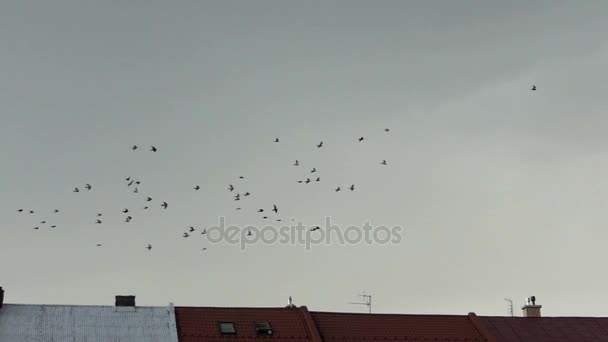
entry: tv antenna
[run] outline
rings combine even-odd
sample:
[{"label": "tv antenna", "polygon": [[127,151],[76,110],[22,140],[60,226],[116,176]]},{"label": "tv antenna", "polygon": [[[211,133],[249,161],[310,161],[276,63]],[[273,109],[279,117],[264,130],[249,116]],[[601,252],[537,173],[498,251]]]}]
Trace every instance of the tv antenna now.
[{"label": "tv antenna", "polygon": [[360,305],[364,305],[368,307],[368,312],[371,313],[372,309],[372,296],[371,294],[367,294],[364,290],[360,295],[359,293],[359,297],[362,297],[364,300],[364,302],[349,302],[349,304]]},{"label": "tv antenna", "polygon": [[503,299],[509,303],[509,307],[508,311],[511,317],[515,316],[514,315],[513,306],[513,300],[509,298],[505,298]]}]

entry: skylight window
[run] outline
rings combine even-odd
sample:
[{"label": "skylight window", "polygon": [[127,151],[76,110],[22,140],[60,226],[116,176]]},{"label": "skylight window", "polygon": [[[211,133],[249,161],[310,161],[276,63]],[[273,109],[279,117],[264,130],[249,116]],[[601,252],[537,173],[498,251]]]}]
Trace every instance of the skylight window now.
[{"label": "skylight window", "polygon": [[235,335],[236,333],[234,322],[219,322],[219,326],[221,334],[224,335]]},{"label": "skylight window", "polygon": [[260,322],[256,322],[255,325],[256,332],[258,336],[271,336],[273,332],[270,323],[266,321],[262,321]]}]

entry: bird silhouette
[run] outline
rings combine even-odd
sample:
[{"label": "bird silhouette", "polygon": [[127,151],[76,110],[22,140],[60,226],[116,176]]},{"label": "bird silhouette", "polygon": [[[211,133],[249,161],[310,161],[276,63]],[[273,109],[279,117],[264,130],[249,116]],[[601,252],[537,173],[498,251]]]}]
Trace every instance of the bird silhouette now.
[{"label": "bird silhouette", "polygon": [[151,197],[147,197],[146,200],[147,201],[149,202],[153,200],[152,199]]},{"label": "bird silhouette", "polygon": [[239,179],[244,179],[244,176],[239,176]]},{"label": "bird silhouette", "polygon": [[259,209],[258,212],[264,212],[264,210],[263,209]]},{"label": "bird silhouette", "polygon": [[207,233],[205,228],[201,233],[203,235],[205,235]]},{"label": "bird silhouette", "polygon": [[41,221],[40,224],[45,224],[47,222],[45,221]]},{"label": "bird silhouette", "polygon": [[269,218],[266,216],[261,217],[264,219],[265,219]]},{"label": "bird silhouette", "polygon": [[131,180],[131,177],[127,177],[125,180],[126,182],[127,180],[127,182]]},{"label": "bird silhouette", "polygon": [[150,151],[155,152],[157,152],[157,148],[155,146],[151,146],[151,147]]},{"label": "bird silhouette", "polygon": [[104,214],[101,213],[97,213],[97,217],[100,217]]},{"label": "bird silhouette", "polygon": [[242,208],[238,207],[237,206],[236,210],[242,210]]},{"label": "bird silhouette", "polygon": [[133,180],[131,181],[127,184],[129,188],[132,184],[133,186],[134,181]]},{"label": "bird silhouette", "polygon": [[146,206],[142,209],[145,210],[146,210],[150,207]]},{"label": "bird silhouette", "polygon": [[139,192],[137,187],[136,186],[133,192],[134,193],[138,193]]},{"label": "bird silhouette", "polygon": [[20,213],[24,211],[24,209],[18,209],[17,212],[21,212]]},{"label": "bird silhouette", "polygon": [[320,227],[318,226],[316,226],[312,228],[311,227],[310,231],[315,231],[320,230]]},{"label": "bird silhouette", "polygon": [[167,202],[163,202],[161,206],[162,207],[164,208],[162,209],[167,209],[168,205]]},{"label": "bird silhouette", "polygon": [[49,228],[56,228],[56,225],[53,225]]},{"label": "bird silhouette", "polygon": [[195,192],[196,191],[200,190],[200,186],[198,185],[197,184],[194,188]]},{"label": "bird silhouette", "polygon": [[311,182],[310,178],[307,178],[305,182],[307,184]]},{"label": "bird silhouette", "polygon": [[90,184],[86,184],[85,187],[86,190],[91,190],[92,186]]},{"label": "bird silhouette", "polygon": [[97,219],[95,223],[97,224],[101,224],[103,222],[101,220]]},{"label": "bird silhouette", "polygon": [[388,133],[390,130],[389,128],[385,128],[384,131]]},{"label": "bird silhouette", "polygon": [[273,207],[272,211],[275,211],[273,212],[278,213],[278,209],[276,205],[273,205]]},{"label": "bird silhouette", "polygon": [[35,212],[33,210],[29,210],[29,214],[33,214]]},{"label": "bird silhouette", "polygon": [[311,173],[315,173],[316,172],[316,168],[313,168],[311,171]]},{"label": "bird silhouette", "polygon": [[80,192],[80,191],[76,186],[73,191],[74,192]]},{"label": "bird silhouette", "polygon": [[341,191],[341,188],[339,187],[338,186],[335,190],[335,192],[337,192]]},{"label": "bird silhouette", "polygon": [[101,244],[96,244],[97,247],[101,247],[103,245]]},{"label": "bird silhouette", "polygon": [[355,187],[354,183],[353,185],[352,185],[348,188],[352,191],[354,191]]},{"label": "bird silhouette", "polygon": [[148,246],[145,248],[148,249],[149,251],[153,248],[152,247],[149,243]]},{"label": "bird silhouette", "polygon": [[319,182],[320,181],[320,177],[317,177],[316,180],[316,182]]},{"label": "bird silhouette", "polygon": [[252,233],[250,229],[247,234],[247,236],[252,236]]},{"label": "bird silhouette", "polygon": [[35,227],[32,229],[36,230],[39,230],[39,227]]},{"label": "bird silhouette", "polygon": [[123,213],[127,213],[130,211],[126,208],[122,210]]},{"label": "bird silhouette", "polygon": [[128,216],[126,217],[124,222],[129,223],[132,219],[132,217],[130,216]]},{"label": "bird silhouette", "polygon": [[228,186],[228,190],[232,192],[234,190],[234,186],[231,184]]},{"label": "bird silhouette", "polygon": [[364,137],[361,137],[357,140],[360,142],[362,142],[364,139]]},{"label": "bird silhouette", "polygon": [[532,91],[536,91],[537,89],[536,85],[532,85],[531,89]]},{"label": "bird silhouette", "polygon": [[274,142],[277,143],[279,142],[279,138],[275,138]]},{"label": "bird silhouette", "polygon": [[323,141],[320,141],[320,143],[316,145],[319,149],[320,148],[323,146]]},{"label": "bird silhouette", "polygon": [[281,219],[276,219],[277,222],[281,222],[283,220]]},{"label": "bird silhouette", "polygon": [[189,230],[190,232],[194,232],[195,230],[195,228],[191,226],[190,225]]},{"label": "bird silhouette", "polygon": [[242,195],[247,196],[251,195],[250,194],[249,192],[246,192]]},{"label": "bird silhouette", "polygon": [[381,163],[381,165],[387,165],[386,159],[385,161],[384,159]]},{"label": "bird silhouette", "polygon": [[206,248],[202,248],[202,251],[206,251],[208,249]]},{"label": "bird silhouette", "polygon": [[184,238],[188,238],[190,235],[186,232],[184,232],[183,235]]},{"label": "bird silhouette", "polygon": [[137,145],[134,145],[130,148],[134,151],[137,150],[138,146],[137,148]]},{"label": "bird silhouette", "polygon": [[298,180],[297,183],[302,183],[303,181],[302,180]]},{"label": "bird silhouette", "polygon": [[59,210],[58,209],[54,209],[54,213],[59,213]]},{"label": "bird silhouette", "polygon": [[297,160],[295,160],[294,166],[299,166],[299,161]]},{"label": "bird silhouette", "polygon": [[139,181],[135,181],[136,186],[137,185],[140,185],[142,183]]},{"label": "bird silhouette", "polygon": [[240,199],[240,194],[237,193],[235,196],[234,200],[237,201],[241,200]]}]

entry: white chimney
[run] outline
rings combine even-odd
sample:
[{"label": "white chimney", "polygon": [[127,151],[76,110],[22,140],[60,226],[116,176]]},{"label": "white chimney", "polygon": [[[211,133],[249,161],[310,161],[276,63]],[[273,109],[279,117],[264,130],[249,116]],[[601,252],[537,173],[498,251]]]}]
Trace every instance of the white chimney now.
[{"label": "white chimney", "polygon": [[541,317],[541,310],[542,306],[540,305],[536,305],[536,299],[535,295],[530,297],[526,298],[526,303],[527,304],[522,307],[523,315],[525,317]]}]

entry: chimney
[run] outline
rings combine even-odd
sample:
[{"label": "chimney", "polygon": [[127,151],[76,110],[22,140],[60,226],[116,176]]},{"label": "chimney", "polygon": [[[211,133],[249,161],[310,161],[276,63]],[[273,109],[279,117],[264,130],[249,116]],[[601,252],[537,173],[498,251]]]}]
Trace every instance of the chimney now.
[{"label": "chimney", "polygon": [[4,295],[4,291],[2,287],[0,287],[0,307],[1,309],[3,305]]},{"label": "chimney", "polygon": [[135,311],[135,296],[131,295],[119,295],[115,296],[115,311]]},{"label": "chimney", "polygon": [[540,305],[536,305],[536,299],[535,295],[530,297],[526,298],[526,303],[527,304],[522,307],[524,317],[541,317],[541,310],[542,306]]}]

